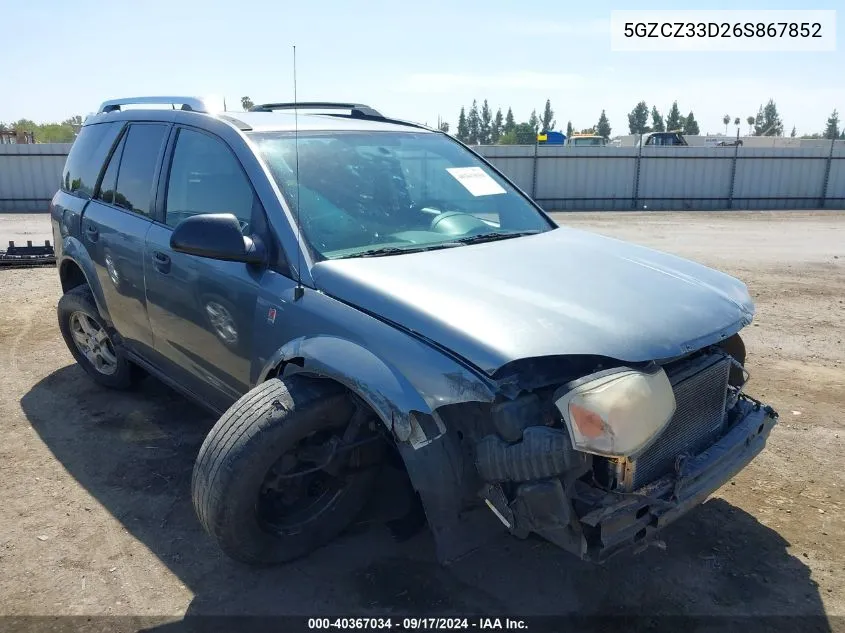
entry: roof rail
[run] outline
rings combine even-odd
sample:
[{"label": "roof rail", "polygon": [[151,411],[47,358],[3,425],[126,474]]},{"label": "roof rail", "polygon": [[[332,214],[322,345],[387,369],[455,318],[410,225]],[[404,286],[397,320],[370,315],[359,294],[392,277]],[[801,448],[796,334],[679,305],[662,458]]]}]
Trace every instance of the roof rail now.
[{"label": "roof rail", "polygon": [[385,117],[379,112],[366,104],[349,103],[325,102],[289,102],[285,103],[272,103],[255,105],[249,109],[255,112],[269,112],[279,110],[350,110],[349,118],[361,118],[384,119]]},{"label": "roof rail", "polygon": [[150,96],[148,97],[120,98],[104,101],[100,106],[98,113],[104,113],[116,111],[120,111],[122,106],[131,105],[169,105],[173,110],[177,104],[181,105],[181,110],[208,113],[210,110],[207,104],[202,98],[186,96]]}]

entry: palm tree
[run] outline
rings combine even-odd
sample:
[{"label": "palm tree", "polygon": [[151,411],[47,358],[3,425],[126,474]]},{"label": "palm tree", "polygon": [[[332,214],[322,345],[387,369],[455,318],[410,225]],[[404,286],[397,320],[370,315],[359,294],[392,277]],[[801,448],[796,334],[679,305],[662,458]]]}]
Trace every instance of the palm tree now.
[{"label": "palm tree", "polygon": [[731,120],[731,116],[729,114],[725,114],[723,118],[723,122],[725,126],[725,135],[727,135],[728,125],[729,125]]},{"label": "palm tree", "polygon": [[753,134],[752,133],[753,127],[756,121],[756,117],[754,116],[748,116],[746,120],[747,123],[749,127],[749,135]]}]

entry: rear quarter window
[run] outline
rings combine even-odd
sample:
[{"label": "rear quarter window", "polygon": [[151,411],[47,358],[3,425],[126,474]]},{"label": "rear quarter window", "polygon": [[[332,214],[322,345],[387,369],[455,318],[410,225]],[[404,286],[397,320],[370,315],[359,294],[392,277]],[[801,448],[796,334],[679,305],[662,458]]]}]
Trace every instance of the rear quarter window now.
[{"label": "rear quarter window", "polygon": [[76,196],[86,198],[91,197],[98,177],[105,161],[122,127],[122,121],[83,126],[70,151],[62,174],[61,189]]}]

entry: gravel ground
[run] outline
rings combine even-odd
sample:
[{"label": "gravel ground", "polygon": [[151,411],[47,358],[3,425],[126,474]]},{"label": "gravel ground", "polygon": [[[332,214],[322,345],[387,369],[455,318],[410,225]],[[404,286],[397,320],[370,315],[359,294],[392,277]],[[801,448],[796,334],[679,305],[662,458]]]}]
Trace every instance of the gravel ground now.
[{"label": "gravel ground", "polygon": [[[687,213],[555,214],[557,221],[684,255],[738,276],[748,284],[757,303],[758,317],[744,334],[749,352],[750,392],[772,404],[782,415],[765,452],[710,500],[662,533],[667,547],[615,559],[603,568],[582,563],[542,541],[504,538],[445,569],[436,564],[428,531],[396,544],[382,523],[361,526],[308,558],[280,568],[252,570],[224,558],[207,539],[194,516],[189,491],[192,464],[202,439],[214,420],[153,379],[133,394],[98,389],[72,362],[57,329],[54,309],[60,293],[55,269],[0,270],[0,361],[6,379],[0,384],[0,473],[0,615],[124,615],[180,617],[201,614],[352,614],[418,611],[517,614],[665,614],[813,616],[814,630],[841,630],[845,614],[845,478],[843,474],[845,383],[845,213]],[[46,216],[0,216],[0,240],[19,233],[35,241],[51,238]]]}]

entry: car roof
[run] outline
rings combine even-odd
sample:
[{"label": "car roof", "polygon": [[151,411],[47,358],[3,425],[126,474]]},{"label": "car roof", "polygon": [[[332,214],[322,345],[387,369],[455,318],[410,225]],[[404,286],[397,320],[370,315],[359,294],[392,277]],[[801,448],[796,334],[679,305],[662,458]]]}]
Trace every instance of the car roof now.
[{"label": "car roof", "polygon": [[299,132],[306,131],[403,131],[414,130],[421,131],[415,126],[397,121],[364,119],[326,114],[304,113],[300,112],[298,116],[289,111],[285,112],[234,112],[217,114],[223,119],[245,123],[254,131],[262,132],[277,131],[293,131],[298,128]]},{"label": "car roof", "polygon": [[311,102],[267,104],[257,106],[246,112],[216,110],[209,107],[207,102],[199,98],[169,96],[165,97],[139,97],[109,100],[103,103],[97,113],[86,118],[84,125],[117,120],[154,120],[193,124],[210,118],[226,122],[244,132],[292,132],[296,130],[307,132],[318,131],[406,131],[435,132],[426,126],[387,117],[366,105],[325,102]]}]

